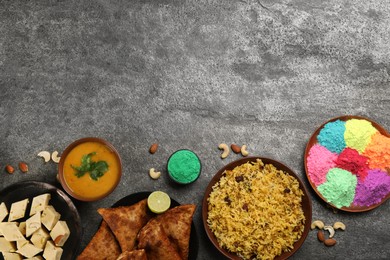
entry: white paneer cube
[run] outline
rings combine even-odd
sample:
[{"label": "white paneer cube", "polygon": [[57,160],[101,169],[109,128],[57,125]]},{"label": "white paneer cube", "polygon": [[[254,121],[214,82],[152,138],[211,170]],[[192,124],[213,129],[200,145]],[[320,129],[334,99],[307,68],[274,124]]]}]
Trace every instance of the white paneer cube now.
[{"label": "white paneer cube", "polygon": [[16,252],[22,255],[27,258],[31,258],[38,254],[39,253],[43,251],[43,250],[37,247],[30,243],[27,243],[24,245],[19,249]]},{"label": "white paneer cube", "polygon": [[12,221],[17,220],[24,217],[25,215],[26,209],[29,202],[29,199],[25,199],[11,204],[11,208],[10,210],[9,217],[8,221]]},{"label": "white paneer cube", "polygon": [[26,237],[30,237],[34,232],[41,228],[41,212],[38,212],[32,216],[28,219],[26,221]]},{"label": "white paneer cube", "polygon": [[22,222],[20,222],[19,225],[19,229],[21,233],[25,236],[26,234],[26,222],[24,221]]},{"label": "white paneer cube", "polygon": [[4,252],[2,253],[3,255],[4,260],[21,260],[23,259],[22,256],[16,253]]},{"label": "white paneer cube", "polygon": [[4,222],[2,221],[7,217],[8,213],[9,213],[7,208],[4,202],[3,201],[0,205],[0,222]]},{"label": "white paneer cube", "polygon": [[15,247],[15,243],[13,242],[7,241],[4,237],[0,237],[0,252],[14,252],[16,248]]},{"label": "white paneer cube", "polygon": [[70,231],[65,221],[58,221],[57,223],[52,230],[51,229],[50,235],[56,246],[63,246],[70,234]]},{"label": "white paneer cube", "polygon": [[60,260],[61,258],[62,252],[63,254],[63,249],[59,247],[56,247],[52,241],[48,241],[46,244],[45,249],[43,255],[44,258],[49,260]]},{"label": "white paneer cube", "polygon": [[53,206],[49,205],[50,206],[46,206],[42,213],[41,217],[41,221],[44,226],[50,231],[56,225],[59,220],[61,216],[54,208]]},{"label": "white paneer cube", "polygon": [[50,198],[51,200],[51,195],[48,193],[47,193],[34,197],[32,203],[30,211],[30,216],[31,216],[38,212],[42,212],[48,205]]},{"label": "white paneer cube", "polygon": [[45,247],[46,243],[50,237],[49,233],[45,230],[43,229],[45,228],[41,228],[35,232],[34,233],[31,238],[30,240],[35,246],[40,248],[42,249]]},{"label": "white paneer cube", "polygon": [[16,222],[4,222],[0,223],[0,229],[3,235],[6,240],[11,241],[25,240],[25,238],[21,232],[20,231],[18,226]]}]

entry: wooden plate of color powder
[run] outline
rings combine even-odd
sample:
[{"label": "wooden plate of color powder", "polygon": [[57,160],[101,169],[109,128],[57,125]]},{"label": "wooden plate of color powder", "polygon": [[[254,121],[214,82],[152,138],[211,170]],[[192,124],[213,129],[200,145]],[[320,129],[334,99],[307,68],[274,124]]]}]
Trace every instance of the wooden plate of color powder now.
[{"label": "wooden plate of color powder", "polygon": [[[275,256],[274,260],[280,260],[289,258],[302,246],[309,232],[312,219],[312,205],[310,197],[305,186],[298,176],[288,167],[282,163],[272,159],[261,157],[245,157],[232,162],[221,168],[213,177],[206,188],[202,204],[202,216],[204,228],[209,239],[218,251],[228,259],[240,260],[242,258],[235,253],[230,251],[224,247],[220,246],[217,238],[209,226],[208,221],[209,207],[209,203],[208,199],[213,191],[213,187],[219,182],[224,175],[226,171],[230,171],[249,162],[254,164],[259,158],[265,165],[269,164],[273,165],[278,171],[282,171],[297,180],[299,184],[299,188],[303,193],[301,205],[305,219],[305,223],[303,225],[303,232],[298,240],[293,243],[293,246],[290,251],[284,251],[279,256]],[[258,227],[254,226],[255,229],[262,229],[260,222]],[[265,189],[267,190],[271,187],[257,187],[260,189]],[[283,191],[289,193],[291,193],[289,189]],[[272,181],[267,185],[273,186]],[[238,234],[242,234],[240,230]],[[280,177],[281,181],[284,178]],[[246,183],[246,180],[241,182]],[[261,201],[260,199],[255,201]],[[267,227],[270,229],[273,227]]]},{"label": "wooden plate of color powder", "polygon": [[[390,134],[379,124],[365,117],[350,115],[344,116],[336,117],[329,120],[318,127],[311,137],[306,147],[304,160],[306,175],[312,187],[320,198],[333,208],[350,212],[362,212],[371,210],[379,206],[390,198],[390,173],[389,175],[390,163],[387,167],[380,166],[381,155],[379,151],[376,155],[372,152],[376,146],[375,143],[388,144],[390,149]],[[352,121],[354,124],[354,128],[355,134],[360,138],[350,138]],[[342,130],[343,125],[346,132],[346,128],[348,133],[346,136]],[[362,128],[355,127],[362,123]],[[347,130],[347,121],[350,127]],[[359,139],[361,142],[354,142]],[[374,162],[377,162],[375,167]]]}]

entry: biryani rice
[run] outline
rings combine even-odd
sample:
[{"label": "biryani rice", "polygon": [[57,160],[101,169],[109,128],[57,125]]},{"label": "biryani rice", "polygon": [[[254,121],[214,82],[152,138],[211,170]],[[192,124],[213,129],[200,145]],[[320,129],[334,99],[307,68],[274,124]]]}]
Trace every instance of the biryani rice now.
[{"label": "biryani rice", "polygon": [[284,252],[292,250],[293,245],[302,235],[304,228],[305,218],[302,206],[303,191],[299,187],[299,183],[297,179],[287,173],[277,169],[273,164],[265,164],[258,158],[256,162],[249,162],[236,167],[232,170],[226,171],[213,188],[208,199],[208,216],[207,223],[219,242],[220,246],[238,255],[244,259],[273,259]]}]

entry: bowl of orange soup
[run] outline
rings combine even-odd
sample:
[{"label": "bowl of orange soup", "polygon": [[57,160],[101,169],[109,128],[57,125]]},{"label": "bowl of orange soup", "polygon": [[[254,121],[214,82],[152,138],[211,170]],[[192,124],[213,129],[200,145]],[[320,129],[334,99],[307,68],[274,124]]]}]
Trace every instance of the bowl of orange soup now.
[{"label": "bowl of orange soup", "polygon": [[59,180],[62,186],[67,193],[76,199],[83,201],[95,201],[103,198],[110,194],[116,187],[120,181],[122,170],[121,159],[116,149],[108,142],[102,139],[93,137],[87,137],[75,141],[68,146],[62,154],[59,164]]}]

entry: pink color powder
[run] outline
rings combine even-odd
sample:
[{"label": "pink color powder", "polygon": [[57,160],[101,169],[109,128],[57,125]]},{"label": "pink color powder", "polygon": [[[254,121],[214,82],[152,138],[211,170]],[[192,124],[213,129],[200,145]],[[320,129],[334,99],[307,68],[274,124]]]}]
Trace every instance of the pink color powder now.
[{"label": "pink color powder", "polygon": [[379,203],[389,194],[390,190],[390,177],[387,172],[378,169],[373,170],[369,170],[366,178],[364,182],[357,185],[356,190],[356,194],[354,200],[354,204],[360,206],[370,206]]},{"label": "pink color powder", "polygon": [[336,162],[338,155],[329,151],[329,150],[318,144],[314,144],[311,148],[308,155],[307,160],[308,175],[309,175],[311,182],[318,186],[325,182],[326,182],[326,175],[330,169],[336,167]]},{"label": "pink color powder", "polygon": [[351,148],[345,148],[339,155],[339,156],[336,161],[336,165],[340,168],[348,171],[356,175],[358,179],[359,182],[363,182],[365,179],[367,175],[367,171],[369,170],[368,165],[368,158],[359,154],[360,153],[356,150]]}]

